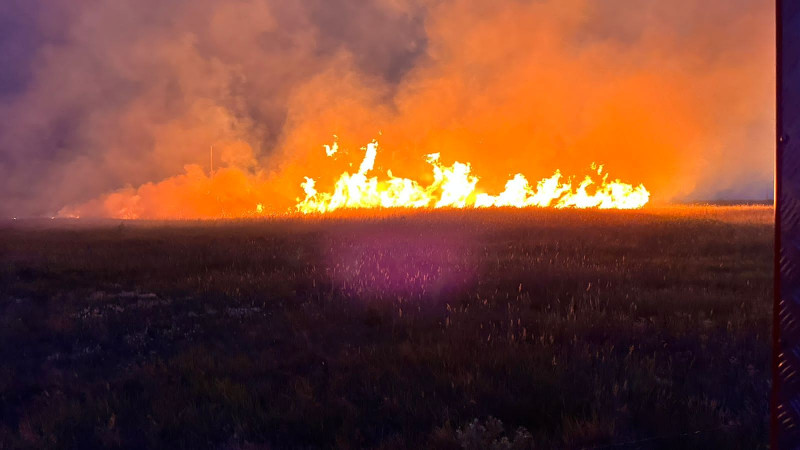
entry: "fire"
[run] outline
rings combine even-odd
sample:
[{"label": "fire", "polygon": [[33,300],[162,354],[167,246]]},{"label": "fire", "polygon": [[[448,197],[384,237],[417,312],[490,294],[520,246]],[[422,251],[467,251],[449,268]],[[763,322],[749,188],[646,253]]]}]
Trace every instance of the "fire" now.
[{"label": "fire", "polygon": [[[603,166],[591,165],[593,174],[600,178],[598,183],[592,175],[585,176],[575,187],[572,178],[564,178],[558,169],[551,177],[539,180],[534,188],[523,174],[518,173],[506,183],[504,191],[497,195],[491,195],[480,191],[477,187],[480,178],[472,173],[471,163],[454,162],[450,167],[441,163],[439,153],[427,154],[427,161],[433,169],[433,182],[425,187],[413,179],[395,177],[389,169],[384,180],[368,174],[373,171],[378,149],[378,142],[374,140],[361,150],[366,152],[357,172],[353,174],[345,172],[340,175],[332,192],[318,192],[315,179],[308,177],[301,184],[306,197],[295,205],[295,210],[303,214],[331,212],[340,209],[403,208],[444,208],[533,207],[619,209],[638,209],[648,203],[650,194],[642,184],[634,187],[617,179],[609,181],[608,173],[603,174]],[[327,156],[333,156],[339,146],[334,142],[333,146],[325,146]]]},{"label": "fire", "polygon": [[[456,161],[449,165],[442,162],[440,153],[432,153],[425,156],[432,174],[423,181],[395,176],[390,169],[377,176],[378,141],[373,141],[362,148],[363,156],[354,174],[346,171],[339,176],[330,192],[320,188],[316,179],[307,176],[300,184],[306,196],[290,201],[284,186],[296,186],[292,180],[288,185],[260,170],[250,170],[226,165],[211,172],[198,165],[186,165],[186,173],[157,182],[146,183],[138,187],[126,187],[85,203],[61,208],[58,217],[110,217],[124,219],[205,219],[267,217],[288,214],[323,214],[339,210],[405,208],[411,209],[516,207],[626,209],[640,208],[648,203],[650,194],[643,185],[633,186],[617,179],[611,180],[602,166],[592,165],[592,172],[578,181],[562,176],[560,171],[533,184],[520,172],[506,181],[504,190],[495,196],[479,186],[480,177],[474,173],[471,163]],[[336,142],[324,146],[326,156],[337,159],[348,153]]]}]

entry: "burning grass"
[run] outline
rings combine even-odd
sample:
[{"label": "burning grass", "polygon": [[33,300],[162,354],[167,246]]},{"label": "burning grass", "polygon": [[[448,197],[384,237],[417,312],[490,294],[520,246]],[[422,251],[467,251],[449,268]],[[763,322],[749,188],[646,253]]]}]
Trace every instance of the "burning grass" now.
[{"label": "burning grass", "polygon": [[584,447],[657,438],[641,445],[662,448],[754,448],[766,446],[772,242],[771,207],[650,207],[640,211],[506,210],[393,214],[365,219],[343,215],[295,220],[142,223],[136,222],[56,222],[6,224],[0,239],[0,357],[5,363],[0,369],[0,447],[251,448],[263,444],[272,447],[484,448],[508,440],[521,448],[535,441],[537,448]]}]

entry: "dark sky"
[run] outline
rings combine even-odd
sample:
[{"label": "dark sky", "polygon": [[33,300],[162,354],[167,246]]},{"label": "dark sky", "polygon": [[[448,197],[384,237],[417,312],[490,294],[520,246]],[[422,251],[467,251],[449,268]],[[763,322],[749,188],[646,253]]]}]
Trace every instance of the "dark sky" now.
[{"label": "dark sky", "polygon": [[[664,201],[692,198],[765,198],[771,191],[773,108],[772,1],[755,0],[607,0],[518,0],[503,2],[483,0],[236,0],[221,2],[214,0],[3,0],[0,4],[0,210],[2,216],[49,215],[116,190],[183,174],[185,164],[205,164],[209,144],[220,147],[220,165],[239,167],[261,180],[285,184],[296,175],[292,156],[316,150],[332,134],[358,142],[382,130],[394,148],[419,154],[444,144],[453,155],[481,161],[499,150],[506,158],[545,172],[559,167],[560,159],[580,159],[586,165],[598,156],[626,176],[641,175]],[[511,168],[487,161],[485,171],[505,176]]]}]

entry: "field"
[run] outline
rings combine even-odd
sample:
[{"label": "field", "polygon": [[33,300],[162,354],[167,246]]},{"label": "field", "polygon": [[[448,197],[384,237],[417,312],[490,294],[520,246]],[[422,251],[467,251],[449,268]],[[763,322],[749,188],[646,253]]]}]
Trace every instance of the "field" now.
[{"label": "field", "polygon": [[766,448],[772,295],[772,209],[768,207],[691,207],[652,208],[639,211],[486,211],[392,215],[369,219],[349,218],[223,222],[145,222],[17,221],[0,225],[0,448],[496,448]]}]

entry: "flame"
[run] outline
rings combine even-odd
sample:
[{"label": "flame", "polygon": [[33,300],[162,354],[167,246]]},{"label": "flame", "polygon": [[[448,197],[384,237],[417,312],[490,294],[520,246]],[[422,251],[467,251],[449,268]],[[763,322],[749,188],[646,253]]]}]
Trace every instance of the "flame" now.
[{"label": "flame", "polygon": [[[425,155],[432,173],[425,183],[409,178],[397,177],[388,169],[383,177],[375,175],[379,144],[374,140],[362,148],[363,156],[354,173],[344,172],[339,176],[330,192],[322,190],[314,178],[306,177],[300,184],[305,194],[304,198],[281,203],[281,199],[288,199],[282,183],[261,170],[255,171],[234,167],[222,167],[207,173],[200,165],[186,165],[186,173],[153,183],[146,183],[138,187],[126,187],[80,205],[64,207],[58,212],[58,217],[111,217],[123,219],[205,219],[267,217],[285,214],[320,214],[349,209],[400,208],[429,209],[441,208],[540,207],[567,208],[638,209],[648,203],[650,194],[642,184],[635,187],[617,179],[612,181],[602,166],[592,164],[592,173],[578,182],[563,176],[560,171],[533,184],[519,172],[506,182],[504,190],[495,196],[478,187],[480,178],[474,174],[470,163],[456,161],[449,165],[442,162],[440,152]],[[346,152],[335,142],[331,145],[321,146],[328,157],[337,159]]]},{"label": "flame", "polygon": [[338,149],[338,138],[335,134],[334,137],[334,143],[331,145],[324,144],[325,151],[327,156],[332,156],[337,153]]},{"label": "flame", "polygon": [[[301,184],[306,197],[295,205],[296,211],[304,214],[317,213],[326,213],[341,209],[406,208],[446,208],[533,207],[620,209],[638,209],[648,203],[650,194],[642,184],[634,187],[617,179],[610,181],[607,173],[603,174],[603,166],[592,163],[591,168],[600,179],[598,184],[589,174],[574,188],[572,178],[564,179],[558,169],[551,177],[539,180],[533,188],[523,174],[518,173],[506,183],[504,191],[497,195],[491,195],[477,190],[479,177],[472,174],[472,166],[468,163],[455,162],[449,166],[440,163],[440,153],[427,154],[427,161],[433,169],[433,182],[427,187],[412,179],[395,177],[389,169],[386,178],[381,180],[376,176],[367,176],[373,171],[378,149],[378,142],[374,140],[362,149],[365,153],[357,173],[352,174],[345,172],[340,175],[332,192],[319,192],[316,188],[316,181],[308,176]],[[339,148],[335,141],[333,146],[325,146],[326,154],[331,157]]]}]

